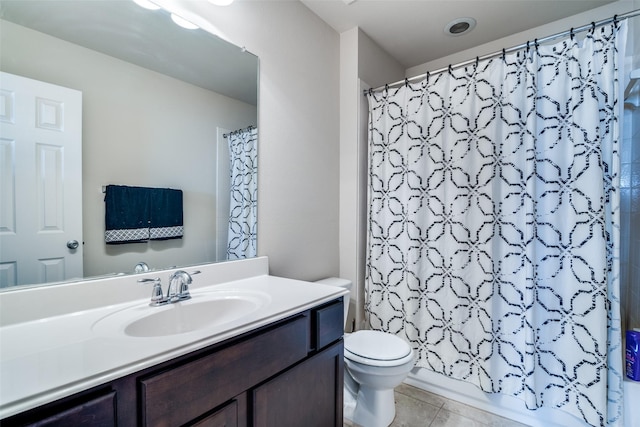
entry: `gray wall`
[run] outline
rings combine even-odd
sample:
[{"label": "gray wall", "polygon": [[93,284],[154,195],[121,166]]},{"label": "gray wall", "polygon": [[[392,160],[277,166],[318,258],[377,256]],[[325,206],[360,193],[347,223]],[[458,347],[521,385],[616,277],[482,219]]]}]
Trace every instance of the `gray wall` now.
[{"label": "gray wall", "polygon": [[270,274],[286,277],[309,280],[338,274],[339,132],[339,35],[298,1],[238,1],[227,7],[217,7],[205,1],[170,2],[188,19],[259,56],[260,60],[259,137],[258,254],[270,256]]}]

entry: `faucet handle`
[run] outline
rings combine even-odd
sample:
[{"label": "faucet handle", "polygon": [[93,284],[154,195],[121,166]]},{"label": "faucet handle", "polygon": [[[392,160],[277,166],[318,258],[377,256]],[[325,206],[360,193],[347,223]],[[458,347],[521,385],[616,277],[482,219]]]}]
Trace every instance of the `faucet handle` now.
[{"label": "faucet handle", "polygon": [[179,300],[186,300],[191,298],[191,296],[189,290],[189,286],[188,282],[183,281],[181,283],[178,295]]},{"label": "faucet handle", "polygon": [[175,295],[173,295],[174,302],[177,301],[181,301],[190,299],[191,297],[189,290],[189,286],[192,282],[192,275],[198,274],[202,273],[198,270],[196,270],[190,273],[182,270],[178,270],[171,275],[170,282],[170,290],[173,285],[173,280],[179,280],[179,289],[174,289]]},{"label": "faucet handle", "polygon": [[161,283],[161,278],[145,278],[140,280],[139,278],[138,283],[144,283],[153,282],[154,284],[152,292],[151,300],[149,304],[151,306],[159,306],[164,304],[168,301],[164,298]]},{"label": "faucet handle", "polygon": [[181,282],[180,287],[178,294],[180,300],[187,300],[191,298],[189,290],[189,286],[192,282],[191,276],[201,272],[197,270],[190,273],[183,272],[184,274],[182,275],[183,279]]},{"label": "faucet handle", "polygon": [[134,268],[134,273],[138,273],[147,272],[149,271],[149,267],[148,264],[143,261],[137,263]]},{"label": "faucet handle", "polygon": [[189,286],[192,282],[192,280],[191,276],[198,274],[202,273],[201,272],[200,270],[195,270],[187,274],[187,276],[188,280],[182,282],[179,294],[181,300],[185,300],[191,298],[189,290]]}]

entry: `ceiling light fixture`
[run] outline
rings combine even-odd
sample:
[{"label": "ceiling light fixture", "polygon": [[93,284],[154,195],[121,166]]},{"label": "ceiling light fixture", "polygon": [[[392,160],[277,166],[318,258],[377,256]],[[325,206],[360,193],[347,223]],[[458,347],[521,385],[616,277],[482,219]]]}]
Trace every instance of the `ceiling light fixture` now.
[{"label": "ceiling light fixture", "polygon": [[217,6],[227,6],[231,4],[235,0],[209,0],[209,2]]},{"label": "ceiling light fixture", "polygon": [[174,13],[171,13],[171,19],[178,25],[186,29],[197,29],[200,27]]},{"label": "ceiling light fixture", "polygon": [[452,21],[447,24],[444,29],[445,34],[452,36],[459,36],[467,33],[474,29],[476,25],[476,20],[468,17],[459,18]]},{"label": "ceiling light fixture", "polygon": [[160,6],[156,4],[149,0],[132,0],[138,5],[146,9],[153,10],[157,10],[161,8]]}]

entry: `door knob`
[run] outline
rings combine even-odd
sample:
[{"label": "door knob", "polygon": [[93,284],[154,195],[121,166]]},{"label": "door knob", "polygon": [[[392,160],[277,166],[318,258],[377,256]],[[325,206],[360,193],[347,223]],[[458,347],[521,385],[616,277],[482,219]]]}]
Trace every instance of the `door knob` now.
[{"label": "door knob", "polygon": [[66,246],[70,249],[77,249],[79,246],[79,242],[76,240],[69,240],[66,244]]}]

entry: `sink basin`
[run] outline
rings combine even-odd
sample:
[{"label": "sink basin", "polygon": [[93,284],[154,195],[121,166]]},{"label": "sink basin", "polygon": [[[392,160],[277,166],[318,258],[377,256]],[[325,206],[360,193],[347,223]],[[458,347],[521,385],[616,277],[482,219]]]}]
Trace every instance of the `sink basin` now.
[{"label": "sink basin", "polygon": [[190,333],[215,328],[246,317],[266,304],[270,299],[268,295],[260,292],[232,291],[217,291],[193,295],[192,299],[158,307],[151,307],[145,303],[126,308],[106,316],[94,323],[92,328],[94,332],[112,335],[124,335],[132,337],[158,337]]}]

